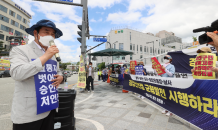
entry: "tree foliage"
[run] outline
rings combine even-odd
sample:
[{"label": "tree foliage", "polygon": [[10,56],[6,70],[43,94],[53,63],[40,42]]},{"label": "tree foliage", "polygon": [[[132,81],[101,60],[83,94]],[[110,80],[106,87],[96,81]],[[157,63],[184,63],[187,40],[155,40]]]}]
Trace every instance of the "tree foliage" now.
[{"label": "tree foliage", "polygon": [[63,68],[61,69],[66,70],[67,66],[67,65],[71,65],[71,63],[70,62],[66,63],[61,63],[60,61],[59,65],[60,63],[60,68]]},{"label": "tree foliage", "polygon": [[102,63],[98,65],[98,68],[102,70],[103,69],[105,68],[105,62],[102,62]]}]

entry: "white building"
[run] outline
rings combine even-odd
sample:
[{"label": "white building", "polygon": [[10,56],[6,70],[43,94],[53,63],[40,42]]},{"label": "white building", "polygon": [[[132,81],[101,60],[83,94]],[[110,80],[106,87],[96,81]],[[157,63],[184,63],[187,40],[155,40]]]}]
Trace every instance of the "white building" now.
[{"label": "white building", "polygon": [[[113,63],[121,63],[130,62],[131,60],[142,61],[146,64],[151,64],[151,62],[150,58],[145,58],[148,57],[160,55],[173,50],[179,50],[184,48],[183,44],[182,43],[178,43],[166,44],[169,46],[163,46],[161,43],[161,38],[157,37],[150,33],[145,33],[130,29],[126,28],[122,29],[116,30],[111,30],[107,37],[108,41],[111,43],[111,47],[117,49],[134,52],[134,55],[122,56],[114,56],[113,59]],[[104,62],[105,62],[105,65],[112,63],[112,57],[97,57],[97,64]],[[110,48],[110,44],[106,42],[105,49]],[[163,56],[159,56],[163,61]],[[175,48],[171,48],[171,46],[175,46]]]},{"label": "white building", "polygon": [[26,28],[29,28],[30,19],[33,17],[26,11],[17,4],[10,0],[0,0],[0,41],[1,41],[5,42],[2,44],[6,45],[10,45],[8,41],[10,36],[19,36],[23,37],[27,44],[28,40],[26,39],[28,36],[28,35],[25,31]]}]

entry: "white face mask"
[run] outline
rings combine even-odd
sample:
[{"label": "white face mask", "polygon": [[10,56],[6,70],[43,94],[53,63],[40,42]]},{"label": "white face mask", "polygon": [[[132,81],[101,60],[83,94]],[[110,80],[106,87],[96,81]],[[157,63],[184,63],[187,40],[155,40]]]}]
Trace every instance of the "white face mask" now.
[{"label": "white face mask", "polygon": [[50,41],[55,39],[53,37],[49,35],[50,36],[41,36],[38,34],[40,36],[39,43],[40,41],[43,45],[44,46],[50,46],[49,40]]},{"label": "white face mask", "polygon": [[162,60],[165,62],[163,63],[169,63],[170,61],[166,59]]},{"label": "white face mask", "polygon": [[123,68],[126,69],[126,67]]},{"label": "white face mask", "polygon": [[92,67],[92,65],[89,65],[89,67]]}]

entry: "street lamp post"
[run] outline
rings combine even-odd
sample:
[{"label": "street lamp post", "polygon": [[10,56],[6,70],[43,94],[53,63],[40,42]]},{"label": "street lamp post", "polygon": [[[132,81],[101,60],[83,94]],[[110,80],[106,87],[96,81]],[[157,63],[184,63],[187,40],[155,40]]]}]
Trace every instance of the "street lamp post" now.
[{"label": "street lamp post", "polygon": [[153,56],[154,54],[154,41],[150,41],[152,42],[148,42],[145,44],[153,43]]}]

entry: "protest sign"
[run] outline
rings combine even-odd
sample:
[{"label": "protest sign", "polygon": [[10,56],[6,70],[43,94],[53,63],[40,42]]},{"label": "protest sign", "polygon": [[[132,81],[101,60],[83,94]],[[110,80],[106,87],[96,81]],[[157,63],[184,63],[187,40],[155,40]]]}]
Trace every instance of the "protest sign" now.
[{"label": "protest sign", "polygon": [[121,74],[124,74],[125,72],[125,68],[123,67],[121,67]]},{"label": "protest sign", "polygon": [[194,69],[195,71],[193,75],[193,78],[198,79],[213,79],[217,78],[215,76],[215,72],[213,72],[211,71],[212,67],[216,67],[216,56],[215,54],[207,53],[202,53],[198,54],[196,58],[195,63]]},{"label": "protest sign", "polygon": [[135,75],[144,75],[143,72],[143,66],[141,65],[137,66],[135,66]]},{"label": "protest sign", "polygon": [[[51,80],[53,80],[55,75],[57,74],[57,62],[53,60],[50,59],[45,63],[44,68],[44,69],[38,73],[39,74],[34,75],[35,85],[36,94],[37,102],[37,114],[40,114],[45,112],[50,111],[57,108],[59,105],[58,95],[58,91],[56,89],[52,84]],[[33,62],[36,59],[32,59]]]},{"label": "protest sign", "polygon": [[79,73],[77,87],[81,88],[85,88],[86,86],[86,77],[85,66],[83,58],[83,57],[81,54],[80,58]]},{"label": "protest sign", "polygon": [[8,60],[0,59],[0,70],[10,70],[10,61]]},{"label": "protest sign", "polygon": [[166,73],[165,70],[164,71],[161,67],[161,64],[159,62],[156,58],[157,57],[153,57],[152,59],[151,57],[152,65],[158,74],[158,75],[162,75],[162,74]]},{"label": "protest sign", "polygon": [[137,64],[137,62],[135,61],[130,61],[130,71],[135,71],[135,67]]},{"label": "protest sign", "polygon": [[169,78],[163,77],[157,77],[145,76],[131,75],[125,74],[124,79],[123,89],[129,91],[140,94],[148,99],[154,103],[167,110],[200,128],[206,130],[216,130],[218,127],[218,104],[217,99],[218,101],[217,86],[217,80],[210,80],[190,79],[192,78],[186,79]]}]

